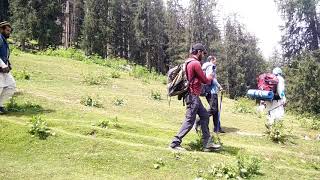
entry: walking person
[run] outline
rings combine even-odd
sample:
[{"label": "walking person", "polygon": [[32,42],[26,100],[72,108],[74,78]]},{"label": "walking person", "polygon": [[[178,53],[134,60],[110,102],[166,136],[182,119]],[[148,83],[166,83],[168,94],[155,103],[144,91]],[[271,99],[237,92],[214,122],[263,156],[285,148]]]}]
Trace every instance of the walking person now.
[{"label": "walking person", "polygon": [[9,23],[5,21],[0,23],[0,114],[2,114],[6,113],[4,106],[5,101],[12,97],[15,91],[16,85],[15,81],[13,77],[10,72],[12,68],[9,59],[10,54],[9,47],[7,40],[10,36],[12,29],[10,23]]},{"label": "walking person", "polygon": [[211,74],[213,74],[213,79],[211,85],[206,85],[207,87],[205,91],[207,91],[205,96],[209,105],[209,107],[208,111],[209,115],[213,117],[213,121],[214,127],[213,132],[218,133],[225,133],[222,129],[220,123],[219,111],[218,96],[218,92],[223,90],[222,86],[219,83],[217,79],[216,71],[217,63],[217,59],[216,57],[212,55],[207,58],[207,62],[202,65],[202,70],[205,72],[207,76]]},{"label": "walking person", "polygon": [[203,150],[208,151],[220,148],[220,145],[212,143],[209,129],[208,124],[209,126],[209,115],[207,111],[203,105],[199,97],[200,96],[202,83],[205,84],[210,84],[213,78],[213,74],[209,75],[207,79],[201,68],[201,61],[204,57],[206,53],[205,47],[202,44],[198,43],[192,46],[190,58],[187,59],[186,62],[189,62],[186,67],[187,78],[190,82],[188,92],[186,96],[186,107],[187,105],[185,119],[179,131],[170,144],[170,148],[177,150],[185,150],[181,146],[182,140],[188,133],[192,128],[194,124],[196,119],[196,115],[198,114],[200,118],[199,122],[201,126],[202,134]]},{"label": "walking person", "polygon": [[278,82],[275,96],[272,101],[265,101],[265,105],[268,113],[266,126],[269,128],[277,121],[280,121],[283,117],[285,113],[284,107],[286,103],[285,88],[285,80],[284,80],[282,71],[279,67],[275,67],[277,68],[274,68],[272,73],[277,76]]}]

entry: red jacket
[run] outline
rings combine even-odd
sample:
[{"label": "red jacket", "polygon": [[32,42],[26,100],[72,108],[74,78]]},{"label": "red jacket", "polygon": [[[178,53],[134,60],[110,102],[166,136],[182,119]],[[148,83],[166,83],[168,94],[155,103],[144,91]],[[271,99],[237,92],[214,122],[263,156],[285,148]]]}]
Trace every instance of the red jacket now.
[{"label": "red jacket", "polygon": [[192,57],[186,60],[187,61],[193,60],[187,64],[187,68],[186,69],[187,73],[187,77],[190,83],[189,88],[189,92],[192,94],[199,96],[201,93],[201,84],[211,84],[212,78],[207,78],[201,68],[201,64],[197,57],[196,56],[192,56]]}]

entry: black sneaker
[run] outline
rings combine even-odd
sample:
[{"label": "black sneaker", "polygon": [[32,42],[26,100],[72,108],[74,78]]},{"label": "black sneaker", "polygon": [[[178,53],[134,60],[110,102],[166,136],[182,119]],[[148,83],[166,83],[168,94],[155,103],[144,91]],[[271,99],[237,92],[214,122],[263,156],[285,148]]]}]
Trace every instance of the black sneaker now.
[{"label": "black sneaker", "polygon": [[5,107],[0,107],[0,115],[7,113],[6,112],[4,108]]},{"label": "black sneaker", "polygon": [[220,129],[219,132],[220,133],[226,133],[224,130]]}]

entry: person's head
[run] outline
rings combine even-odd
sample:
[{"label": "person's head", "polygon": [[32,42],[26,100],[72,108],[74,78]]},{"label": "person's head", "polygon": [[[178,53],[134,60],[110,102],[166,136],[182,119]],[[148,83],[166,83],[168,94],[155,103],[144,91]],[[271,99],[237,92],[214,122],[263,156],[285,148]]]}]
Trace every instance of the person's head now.
[{"label": "person's head", "polygon": [[198,44],[194,44],[191,49],[191,54],[197,56],[198,60],[201,61],[203,57],[207,54],[205,47],[200,43],[196,43]]},{"label": "person's head", "polygon": [[5,21],[3,22],[1,22],[0,25],[0,32],[5,38],[9,38],[12,30],[12,28],[9,22]]},{"label": "person's head", "polygon": [[277,67],[275,68],[274,68],[272,72],[273,72],[274,75],[281,75],[281,77],[283,73],[282,72],[281,68]]},{"label": "person's head", "polygon": [[215,56],[213,55],[212,55],[208,57],[207,60],[207,61],[212,63],[212,64],[216,65],[217,60]]}]

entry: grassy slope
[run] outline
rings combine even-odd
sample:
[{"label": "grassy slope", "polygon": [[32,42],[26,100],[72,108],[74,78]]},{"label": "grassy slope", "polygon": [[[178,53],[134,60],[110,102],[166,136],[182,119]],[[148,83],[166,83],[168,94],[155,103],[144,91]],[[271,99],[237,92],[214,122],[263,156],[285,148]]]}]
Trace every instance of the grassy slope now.
[{"label": "grassy slope", "polygon": [[[306,134],[313,137],[317,132],[301,128],[293,117],[287,116],[285,120],[287,127],[292,127],[296,145],[280,145],[272,143],[264,137],[238,135],[237,131],[253,133],[260,133],[264,131],[264,120],[254,115],[233,113],[234,101],[225,98],[223,103],[222,124],[229,132],[221,137],[226,149],[220,153],[185,152],[181,154],[181,159],[176,160],[174,155],[167,147],[171,139],[180,127],[184,114],[184,108],[178,100],[172,99],[170,109],[166,100],[157,101],[150,98],[151,90],[158,90],[164,98],[166,91],[165,86],[159,82],[152,81],[147,83],[129,76],[127,72],[121,72],[121,79],[112,79],[111,85],[89,86],[83,83],[83,75],[91,72],[109,74],[114,70],[97,65],[61,58],[23,54],[13,58],[15,71],[27,70],[31,75],[31,80],[17,80],[19,94],[17,100],[19,104],[29,101],[39,105],[45,109],[41,114],[51,128],[58,134],[54,137],[50,137],[46,140],[40,140],[33,138],[27,133],[28,129],[27,123],[35,112],[15,113],[5,116],[0,116],[0,179],[144,179],[195,179],[198,169],[203,169],[212,164],[235,161],[235,156],[239,150],[259,157],[263,160],[262,165],[262,175],[254,178],[259,179],[315,179],[320,177],[320,172],[311,166],[313,162],[320,163],[320,143],[313,141],[305,141],[300,138]],[[96,108],[86,107],[80,104],[81,98],[88,95],[98,96],[104,108]],[[91,126],[105,119],[118,117],[120,128],[103,129]],[[153,166],[157,158],[162,158],[165,162],[165,166],[156,171]],[[196,134],[192,131],[184,140],[184,145],[197,138]],[[125,99],[125,106],[114,106],[113,101],[117,98]],[[97,132],[95,136],[88,135],[94,128]]]}]

